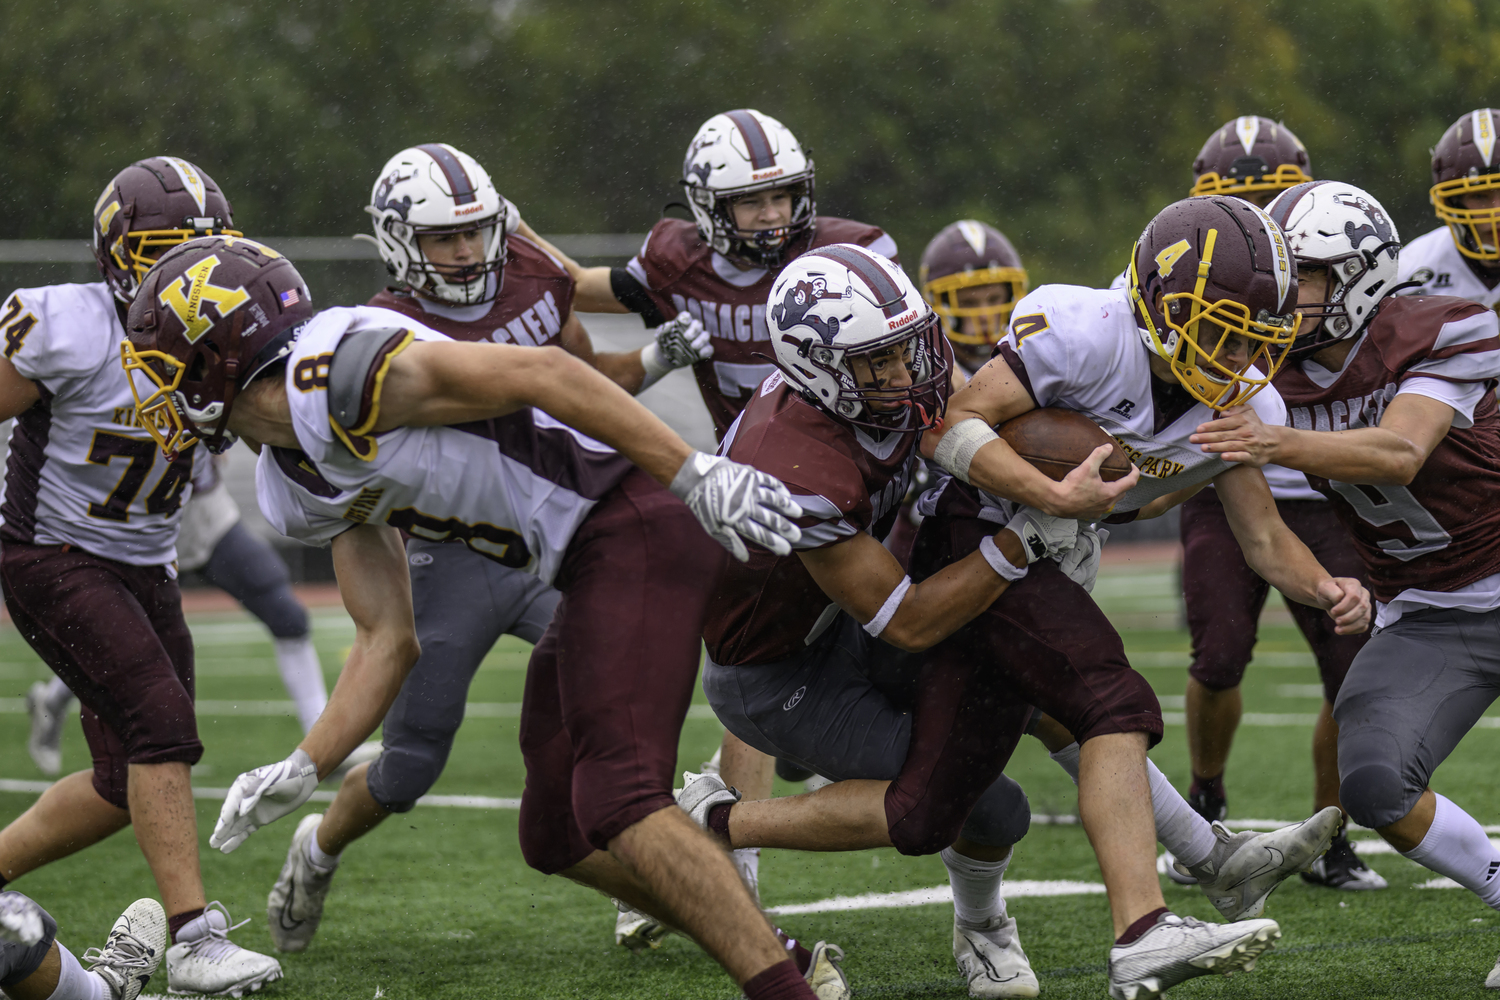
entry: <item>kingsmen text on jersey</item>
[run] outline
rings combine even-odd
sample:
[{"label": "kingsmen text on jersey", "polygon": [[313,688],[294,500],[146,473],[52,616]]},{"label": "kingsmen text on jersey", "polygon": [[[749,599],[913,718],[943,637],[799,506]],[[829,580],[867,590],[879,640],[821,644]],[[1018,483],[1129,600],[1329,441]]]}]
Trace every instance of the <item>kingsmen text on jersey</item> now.
[{"label": "kingsmen text on jersey", "polygon": [[286,380],[292,423],[302,450],[263,447],[256,472],[258,500],[268,522],[284,535],[322,546],[359,523],[387,524],[427,540],[464,542],[473,550],[511,568],[522,569],[551,583],[574,533],[599,500],[625,476],[632,464],[613,450],[536,410],[524,409],[504,417],[449,427],[407,427],[371,435],[337,425],[330,416],[328,374],[334,351],[346,334],[364,330],[393,330],[391,343],[372,363],[361,415],[376,413],[383,368],[412,340],[450,339],[395,312],[365,306],[322,311],[302,329],[287,362]]},{"label": "kingsmen text on jersey", "polygon": [[[1009,329],[997,349],[1039,407],[1055,406],[1081,412],[1109,432],[1142,474],[1138,484],[1122,496],[1114,508],[1118,514],[1135,511],[1161,496],[1208,481],[1234,465],[1188,441],[1200,423],[1213,419],[1214,411],[1171,384],[1166,392],[1154,391],[1148,350],[1142,343],[1128,297],[1123,289],[1098,290],[1068,285],[1045,285],[1028,294],[1016,305]],[[1269,386],[1259,391],[1248,403],[1266,424],[1285,425],[1287,412],[1277,391]],[[949,481],[943,492],[952,492],[956,485]],[[1171,407],[1159,412],[1166,401]]]},{"label": "kingsmen text on jersey", "polygon": [[66,544],[98,556],[134,565],[161,565],[174,561],[182,503],[189,494],[193,448],[168,464],[147,431],[137,425],[134,398],[119,356],[124,332],[111,291],[103,282],[16,290],[0,309],[1,351],[21,375],[37,384],[41,399],[14,420],[0,509],[0,537],[13,542],[46,545]]},{"label": "kingsmen text on jersey", "polygon": [[1500,306],[1500,270],[1493,275],[1494,285],[1490,286],[1475,273],[1478,262],[1471,261],[1460,253],[1448,228],[1443,226],[1419,237],[1401,247],[1399,258],[1398,284],[1411,280],[1421,282],[1420,287],[1406,290],[1401,294],[1458,296],[1491,308]]}]

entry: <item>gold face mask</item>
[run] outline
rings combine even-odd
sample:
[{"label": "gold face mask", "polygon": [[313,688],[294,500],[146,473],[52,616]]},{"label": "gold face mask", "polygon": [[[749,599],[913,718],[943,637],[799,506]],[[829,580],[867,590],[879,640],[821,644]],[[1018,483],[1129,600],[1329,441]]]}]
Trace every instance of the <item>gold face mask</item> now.
[{"label": "gold face mask", "polygon": [[1226,195],[1240,196],[1248,193],[1265,192],[1278,192],[1314,180],[1299,165],[1284,162],[1273,171],[1245,178],[1222,176],[1215,171],[1209,171],[1200,176],[1189,192],[1189,196]]},{"label": "gold face mask", "polygon": [[1500,172],[1463,177],[1433,185],[1430,190],[1430,199],[1438,218],[1446,224],[1460,253],[1471,259],[1486,261],[1500,260],[1500,208],[1468,209],[1456,206],[1453,202],[1461,195],[1500,190]]},{"label": "gold face mask", "polygon": [[[1302,315],[1274,316],[1264,312],[1253,318],[1245,305],[1225,298],[1210,303],[1204,296],[1218,230],[1208,230],[1193,292],[1165,293],[1160,307],[1170,332],[1158,330],[1139,288],[1136,254],[1132,254],[1130,270],[1131,297],[1143,329],[1148,332],[1157,353],[1170,364],[1175,377],[1195,399],[1217,410],[1244,404],[1271,382],[1286,357],[1286,349],[1293,343]],[[1223,350],[1238,336],[1251,343],[1244,365],[1231,366],[1224,363]]]},{"label": "gold face mask", "polygon": [[[953,343],[966,346],[992,346],[1004,337],[1013,307],[1027,292],[1027,273],[1023,268],[1007,267],[991,267],[959,272],[929,281],[922,280],[923,295],[942,321],[944,335]],[[1009,285],[1011,292],[1010,301],[993,306],[963,307],[958,304],[958,293],[961,289],[998,284]],[[990,319],[987,334],[981,319]],[[967,326],[971,332],[962,331],[959,326]]]},{"label": "gold face mask", "polygon": [[[174,399],[186,369],[185,365],[167,353],[158,350],[138,351],[128,339],[121,343],[121,363],[126,373],[135,403],[137,423],[145,428],[169,462],[198,441],[197,436],[187,425]],[[143,399],[136,375],[142,375],[153,388]],[[156,365],[170,373],[170,381],[163,377]]]}]

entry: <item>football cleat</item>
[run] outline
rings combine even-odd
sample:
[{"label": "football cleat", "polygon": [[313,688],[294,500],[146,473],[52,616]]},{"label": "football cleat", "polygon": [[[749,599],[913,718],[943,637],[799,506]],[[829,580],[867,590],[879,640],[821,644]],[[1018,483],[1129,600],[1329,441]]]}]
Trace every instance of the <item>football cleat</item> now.
[{"label": "football cleat", "polygon": [[90,970],[107,984],[111,991],[110,1000],[136,1000],[162,961],[168,946],[168,920],[162,905],[152,898],[143,898],[132,903],[113,924],[103,949],[91,948],[82,953],[82,960],[91,964]]},{"label": "football cleat", "polygon": [[310,839],[315,836],[323,814],[310,814],[300,821],[294,833],[285,862],[268,898],[267,913],[270,932],[277,950],[284,952],[299,952],[306,949],[319,926],[324,906],[336,868],[325,869],[313,864],[308,852]]},{"label": "football cleat", "polygon": [[1327,853],[1314,861],[1310,869],[1302,873],[1301,877],[1306,883],[1349,891],[1370,891],[1388,888],[1388,882],[1359,858],[1345,835],[1341,833],[1336,837]]},{"label": "football cleat", "polygon": [[282,977],[282,969],[275,958],[245,949],[229,940],[228,933],[250,922],[231,924],[227,911],[219,901],[209,903],[203,914],[177,932],[177,942],[167,950],[168,993],[176,994],[193,993],[220,996],[240,997]]},{"label": "football cleat", "polygon": [[660,948],[665,937],[671,933],[670,929],[650,915],[635,910],[619,900],[613,900],[618,910],[615,928],[615,945],[626,947],[637,955],[647,950]]},{"label": "football cleat", "polygon": [[1251,831],[1232,834],[1220,823],[1214,822],[1213,829],[1218,841],[1208,857],[1202,864],[1186,870],[1227,921],[1238,921],[1258,917],[1263,911],[1267,897],[1283,881],[1294,873],[1305,869],[1326,851],[1344,819],[1338,807],[1328,807],[1301,823],[1266,833]]},{"label": "football cleat", "polygon": [[844,959],[844,951],[838,946],[819,940],[811,950],[811,959],[804,977],[818,1000],[850,1000],[853,993],[848,980],[839,963]]},{"label": "football cleat", "polygon": [[1038,997],[1040,984],[1021,947],[1016,920],[1007,916],[996,916],[981,927],[966,927],[955,921],[953,937],[953,954],[959,970],[967,978],[969,996],[977,998],[1001,998]]},{"label": "football cleat", "polygon": [[1197,879],[1187,873],[1185,866],[1180,865],[1171,851],[1165,850],[1158,860],[1157,869],[1159,873],[1164,874],[1174,882],[1181,885],[1197,885]]},{"label": "football cleat", "polygon": [[1199,976],[1253,970],[1258,957],[1273,946],[1282,933],[1274,920],[1258,919],[1220,925],[1207,924],[1194,918],[1165,913],[1139,938],[1130,944],[1112,946],[1109,955],[1109,996],[1115,1000],[1152,1000],[1177,984]]},{"label": "football cleat", "polygon": [[1209,822],[1221,822],[1227,818],[1227,796],[1221,791],[1211,793],[1199,787],[1196,779],[1190,787],[1190,791],[1187,800],[1191,808]]},{"label": "football cleat", "polygon": [[1496,963],[1490,972],[1484,983],[1485,988],[1492,989],[1500,989],[1500,959],[1497,959]]},{"label": "football cleat", "polygon": [[0,894],[0,941],[29,947],[39,942],[45,933],[41,907],[29,898],[16,891]]},{"label": "football cleat", "polygon": [[683,774],[684,788],[674,790],[674,796],[678,804],[698,825],[706,830],[708,826],[708,812],[716,805],[731,804],[740,800],[739,792],[726,786],[719,774],[684,772]]},{"label": "football cleat", "polygon": [[45,776],[57,776],[61,770],[61,756],[60,747],[65,710],[54,711],[49,707],[46,696],[48,686],[46,682],[38,681],[31,686],[26,695],[25,702],[31,725],[27,746],[29,754],[37,767]]}]

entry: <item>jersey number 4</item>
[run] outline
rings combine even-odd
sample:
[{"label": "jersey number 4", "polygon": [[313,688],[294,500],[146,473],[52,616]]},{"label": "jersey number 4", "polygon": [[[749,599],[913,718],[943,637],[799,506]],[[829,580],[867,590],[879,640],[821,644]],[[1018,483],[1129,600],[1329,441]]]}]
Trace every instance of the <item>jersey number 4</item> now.
[{"label": "jersey number 4", "polygon": [[0,331],[3,331],[3,356],[10,359],[22,347],[26,336],[38,321],[36,317],[29,312],[23,312],[23,306],[19,296],[13,295],[7,303],[3,314],[0,314]]},{"label": "jersey number 4", "polygon": [[1332,481],[1329,485],[1347,501],[1364,521],[1376,527],[1382,527],[1398,522],[1406,525],[1415,542],[1410,543],[1397,539],[1384,539],[1378,545],[1394,558],[1406,562],[1447,547],[1453,539],[1430,512],[1418,502],[1406,487],[1395,485],[1354,485]]},{"label": "jersey number 4", "polygon": [[[129,518],[129,508],[145,483],[159,450],[154,441],[96,430],[88,456],[88,462],[107,466],[115,458],[125,458],[129,463],[118,484],[104,503],[90,502],[88,510],[89,516],[126,523]],[[188,451],[180,454],[168,467],[146,501],[145,511],[152,514],[170,514],[178,508],[182,491],[191,476],[192,453]]]}]

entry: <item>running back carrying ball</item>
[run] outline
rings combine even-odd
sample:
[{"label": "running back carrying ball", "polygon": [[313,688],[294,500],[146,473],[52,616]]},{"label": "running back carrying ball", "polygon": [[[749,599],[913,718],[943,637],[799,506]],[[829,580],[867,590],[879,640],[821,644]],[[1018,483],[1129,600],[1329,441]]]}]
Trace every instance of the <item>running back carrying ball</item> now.
[{"label": "running back carrying ball", "polygon": [[1104,444],[1113,444],[1112,452],[1100,467],[1099,474],[1104,481],[1113,482],[1130,473],[1131,461],[1109,434],[1082,413],[1061,408],[1045,407],[1031,410],[1002,424],[996,429],[998,434],[1016,453],[1054,481],[1062,481],[1069,472],[1085,461],[1095,449]]}]

